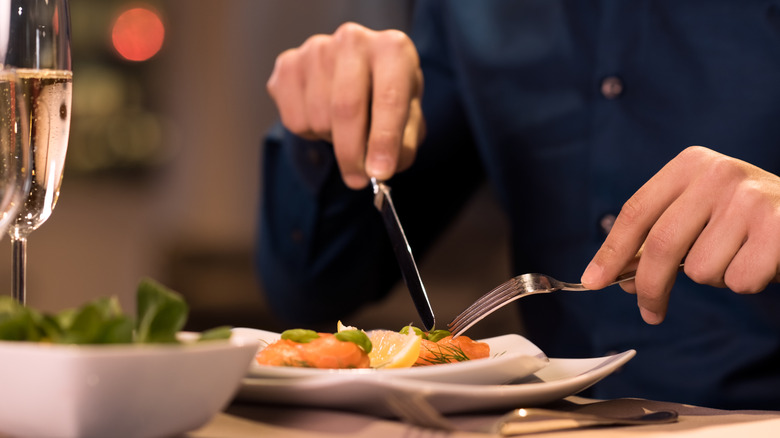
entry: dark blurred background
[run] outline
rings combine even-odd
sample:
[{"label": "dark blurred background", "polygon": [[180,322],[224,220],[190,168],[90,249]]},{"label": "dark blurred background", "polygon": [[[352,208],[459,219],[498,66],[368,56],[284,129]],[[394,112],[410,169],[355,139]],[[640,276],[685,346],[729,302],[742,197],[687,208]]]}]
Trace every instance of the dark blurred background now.
[{"label": "dark blurred background", "polygon": [[[264,86],[278,52],[299,45],[312,33],[330,33],[341,23],[350,19],[373,28],[408,28],[412,0],[148,0],[71,0],[74,89],[72,128],[61,198],[52,217],[29,238],[29,305],[48,311],[58,311],[100,296],[118,295],[126,311],[134,311],[135,286],[144,275],[155,278],[184,294],[191,307],[190,330],[224,324],[279,330],[287,328],[268,311],[252,265],[260,187],[261,141],[277,114]],[[436,249],[418,264],[440,323],[448,321],[474,299],[508,277],[506,226],[488,188],[482,191]],[[343,322],[363,328],[398,328],[418,319],[405,289],[400,285],[387,300]],[[471,330],[477,336],[520,331],[513,309],[503,309]],[[5,237],[6,249],[0,252],[0,280],[10,292],[10,245]]]}]

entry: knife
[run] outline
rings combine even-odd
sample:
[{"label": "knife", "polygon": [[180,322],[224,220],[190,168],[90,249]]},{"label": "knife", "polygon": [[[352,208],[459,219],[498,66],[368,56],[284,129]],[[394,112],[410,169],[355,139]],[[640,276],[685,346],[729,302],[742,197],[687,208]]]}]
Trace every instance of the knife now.
[{"label": "knife", "polygon": [[401,270],[404,281],[410,293],[416,309],[422,320],[423,325],[426,330],[432,330],[435,325],[435,318],[430,303],[404,232],[397,215],[390,193],[390,187],[383,182],[371,178],[374,195],[374,204],[381,214],[389,236],[394,251]]}]

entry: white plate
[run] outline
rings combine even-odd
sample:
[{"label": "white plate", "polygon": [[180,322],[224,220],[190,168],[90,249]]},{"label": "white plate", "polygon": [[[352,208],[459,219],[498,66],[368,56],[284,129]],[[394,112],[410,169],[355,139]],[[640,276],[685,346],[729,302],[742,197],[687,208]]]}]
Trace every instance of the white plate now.
[{"label": "white plate", "polygon": [[[381,375],[385,377],[398,377],[419,380],[468,384],[501,384],[529,376],[548,364],[548,359],[542,351],[524,337],[517,335],[506,335],[480,340],[490,345],[490,358],[446,364],[397,369],[321,369],[288,367],[261,365],[253,361],[247,376],[261,378],[302,378],[332,376],[352,376],[359,378]],[[233,335],[250,340],[260,340],[261,345],[267,345],[279,339],[281,334],[256,329],[244,328],[234,328]]]},{"label": "white plate", "polygon": [[269,403],[340,409],[385,416],[391,415],[384,402],[389,394],[399,392],[424,396],[434,407],[445,413],[453,413],[532,406],[552,402],[584,390],[607,376],[634,357],[635,351],[629,350],[616,355],[584,359],[550,359],[550,363],[532,376],[517,383],[502,385],[473,385],[420,381],[388,376],[383,373],[377,373],[372,376],[337,374],[301,379],[245,378],[237,396],[241,400]]}]

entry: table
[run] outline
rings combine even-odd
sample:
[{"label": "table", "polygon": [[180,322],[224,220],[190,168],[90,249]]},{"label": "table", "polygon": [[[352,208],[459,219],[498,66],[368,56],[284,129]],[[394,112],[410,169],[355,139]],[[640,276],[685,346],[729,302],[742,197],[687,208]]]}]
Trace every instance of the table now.
[{"label": "table", "polygon": [[[497,419],[503,412],[451,416],[447,417],[465,430],[454,432],[420,428],[391,419],[374,417],[355,413],[298,407],[284,407],[234,401],[225,411],[219,414],[203,427],[185,435],[181,438],[245,438],[254,437],[307,438],[363,437],[368,438],[389,438],[398,437],[409,438],[442,437],[463,438],[486,437],[492,435],[475,431],[487,426]],[[780,412],[770,411],[726,411],[686,405],[637,399],[626,399],[601,401],[572,396],[547,407],[587,411],[616,415],[640,412],[644,409],[655,410],[674,409],[681,415],[677,423],[642,426],[625,426],[558,431],[524,436],[551,438],[640,437],[644,438],[661,437],[684,437],[688,438],[733,437],[747,438],[780,436]]]}]

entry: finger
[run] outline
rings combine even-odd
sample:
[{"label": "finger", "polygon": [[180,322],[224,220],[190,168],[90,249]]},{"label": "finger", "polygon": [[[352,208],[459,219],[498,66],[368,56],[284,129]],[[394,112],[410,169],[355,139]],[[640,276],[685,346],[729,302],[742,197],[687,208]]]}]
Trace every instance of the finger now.
[{"label": "finger", "polygon": [[405,127],[402,148],[399,158],[398,170],[400,171],[409,168],[415,159],[418,147],[421,143],[425,136],[426,127],[424,118],[422,113],[421,100],[419,97],[413,99],[410,108],[409,119]]},{"label": "finger", "polygon": [[768,284],[776,278],[778,274],[777,255],[773,248],[768,247],[766,239],[749,237],[737,253],[727,268],[724,275],[724,283],[732,291],[744,294],[752,294],[764,290]]},{"label": "finger", "polygon": [[332,127],[330,112],[332,86],[334,65],[334,46],[332,42],[332,37],[322,35],[310,38],[305,45],[306,55],[308,62],[305,77],[304,105],[298,109],[305,114],[309,131],[313,137],[328,141],[332,141],[331,131]]},{"label": "finger", "polygon": [[369,176],[384,180],[389,178],[396,172],[403,145],[404,132],[409,118],[412,99],[418,96],[418,79],[419,63],[416,52],[408,37],[400,31],[382,31],[371,50],[372,87],[371,117],[366,160],[366,170]]},{"label": "finger", "polygon": [[776,281],[780,267],[780,248],[777,244],[780,239],[780,207],[777,202],[768,203],[759,201],[765,198],[766,194],[750,188],[744,188],[738,194],[740,201],[739,206],[744,208],[743,218],[747,223],[747,238],[730,263],[724,274],[724,284],[733,291],[740,293],[755,293],[764,289],[769,282]]},{"label": "finger", "polygon": [[[640,249],[632,260],[625,268],[623,272],[636,271],[638,264],[643,248]],[[632,294],[636,294],[636,289],[634,280],[630,280],[619,283],[619,287],[625,291]]]},{"label": "finger", "polygon": [[336,33],[341,40],[337,51],[331,95],[332,134],[335,155],[344,181],[347,186],[356,189],[364,187],[369,183],[364,166],[367,136],[370,84],[370,70],[364,47],[359,35],[353,32]]},{"label": "finger", "polygon": [[311,134],[305,114],[299,110],[305,106],[304,90],[305,82],[300,65],[300,52],[296,49],[290,49],[279,55],[276,60],[273,71],[266,85],[267,91],[276,104],[282,124],[293,133],[304,136]]},{"label": "finger", "polygon": [[583,274],[581,282],[591,289],[601,289],[614,280],[634,256],[641,246],[652,226],[671,203],[678,198],[688,183],[692,170],[688,164],[689,159],[685,155],[689,148],[667,164],[635,193],[623,206],[609,234]]},{"label": "finger", "polygon": [[723,213],[715,212],[685,257],[685,274],[695,282],[718,287],[725,287],[724,275],[729,265],[746,240],[747,236],[747,224],[744,216],[746,212],[739,207],[735,208],[733,204],[729,204]]},{"label": "finger", "polygon": [[658,324],[664,319],[667,309],[670,291],[676,279],[680,263],[685,257],[691,247],[701,233],[712,213],[711,191],[706,183],[694,183],[673,202],[668,207],[653,225],[648,233],[639,262],[635,284],[637,300],[643,319],[650,324]]}]

